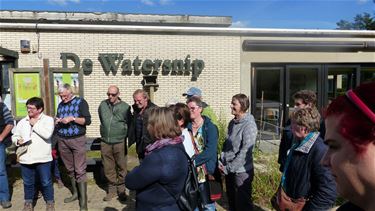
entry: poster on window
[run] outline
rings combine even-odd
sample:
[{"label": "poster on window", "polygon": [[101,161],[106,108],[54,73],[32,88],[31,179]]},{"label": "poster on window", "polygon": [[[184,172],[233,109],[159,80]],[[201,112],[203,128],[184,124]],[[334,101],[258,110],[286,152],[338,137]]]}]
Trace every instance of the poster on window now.
[{"label": "poster on window", "polygon": [[58,105],[61,101],[61,99],[58,94],[58,90],[59,86],[64,84],[68,84],[72,87],[73,93],[73,95],[78,96],[79,96],[79,77],[78,73],[54,73],[54,97],[55,112],[56,114]]},{"label": "poster on window", "polygon": [[15,115],[18,117],[23,117],[27,115],[26,102],[29,98],[34,97],[40,97],[41,95],[40,81],[40,77],[39,73],[14,73],[14,78],[15,110]]}]

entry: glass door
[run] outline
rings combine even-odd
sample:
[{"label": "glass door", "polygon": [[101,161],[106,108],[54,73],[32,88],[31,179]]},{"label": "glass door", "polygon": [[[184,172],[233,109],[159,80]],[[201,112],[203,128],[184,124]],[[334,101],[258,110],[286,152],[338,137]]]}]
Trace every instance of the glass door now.
[{"label": "glass door", "polygon": [[286,101],[285,112],[288,120],[290,113],[294,111],[294,102],[293,95],[297,92],[301,90],[311,90],[315,92],[318,97],[321,90],[321,80],[317,80],[320,76],[321,72],[321,65],[288,65],[286,68],[286,93],[285,98],[286,96],[285,103]]},{"label": "glass door", "polygon": [[280,127],[282,115],[282,105],[284,81],[283,78],[284,68],[280,67],[254,67],[253,70],[254,79],[253,84],[253,96],[255,96],[255,100],[253,100],[253,111],[260,133],[260,140],[276,140],[280,138]]},{"label": "glass door", "polygon": [[327,93],[326,91],[328,101],[327,105],[334,99],[339,96],[341,96],[345,94],[347,90],[354,88],[359,84],[359,66],[328,66],[326,67],[327,71]]}]

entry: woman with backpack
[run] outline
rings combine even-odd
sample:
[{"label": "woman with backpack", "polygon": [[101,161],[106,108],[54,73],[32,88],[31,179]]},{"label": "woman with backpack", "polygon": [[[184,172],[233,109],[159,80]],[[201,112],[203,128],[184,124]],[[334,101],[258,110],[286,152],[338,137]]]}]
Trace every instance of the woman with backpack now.
[{"label": "woman with backpack", "polygon": [[179,196],[183,189],[188,171],[188,158],[184,152],[183,140],[181,136],[181,130],[179,126],[172,110],[165,107],[157,107],[150,110],[147,129],[153,141],[146,147],[145,156],[141,164],[128,173],[125,179],[125,184],[128,189],[132,190],[136,190],[136,211],[171,211],[180,210],[176,198]]}]

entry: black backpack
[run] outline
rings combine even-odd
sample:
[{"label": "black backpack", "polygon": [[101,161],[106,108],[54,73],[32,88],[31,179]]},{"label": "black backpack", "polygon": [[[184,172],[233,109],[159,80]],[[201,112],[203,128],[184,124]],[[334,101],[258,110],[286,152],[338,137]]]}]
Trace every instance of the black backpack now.
[{"label": "black backpack", "polygon": [[182,192],[177,196],[176,195],[172,194],[166,189],[169,194],[173,196],[176,200],[180,210],[185,211],[192,211],[198,208],[199,210],[203,210],[203,207],[201,198],[201,194],[199,189],[197,173],[196,166],[195,168],[194,162],[185,151],[184,149],[178,148],[182,150],[188,159],[188,172],[184,185]]}]

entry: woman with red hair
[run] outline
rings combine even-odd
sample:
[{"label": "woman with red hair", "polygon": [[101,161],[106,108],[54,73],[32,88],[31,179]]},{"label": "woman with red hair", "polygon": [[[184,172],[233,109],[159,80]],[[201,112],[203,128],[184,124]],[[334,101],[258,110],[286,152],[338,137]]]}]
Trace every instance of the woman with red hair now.
[{"label": "woman with red hair", "polygon": [[345,96],[341,96],[334,100],[329,106],[326,112],[326,130],[325,143],[330,147],[322,160],[322,164],[330,169],[337,185],[337,189],[338,193],[349,201],[340,207],[338,211],[349,210],[353,211],[358,210],[372,211],[375,210],[375,82],[363,84],[353,90],[349,90]]}]

